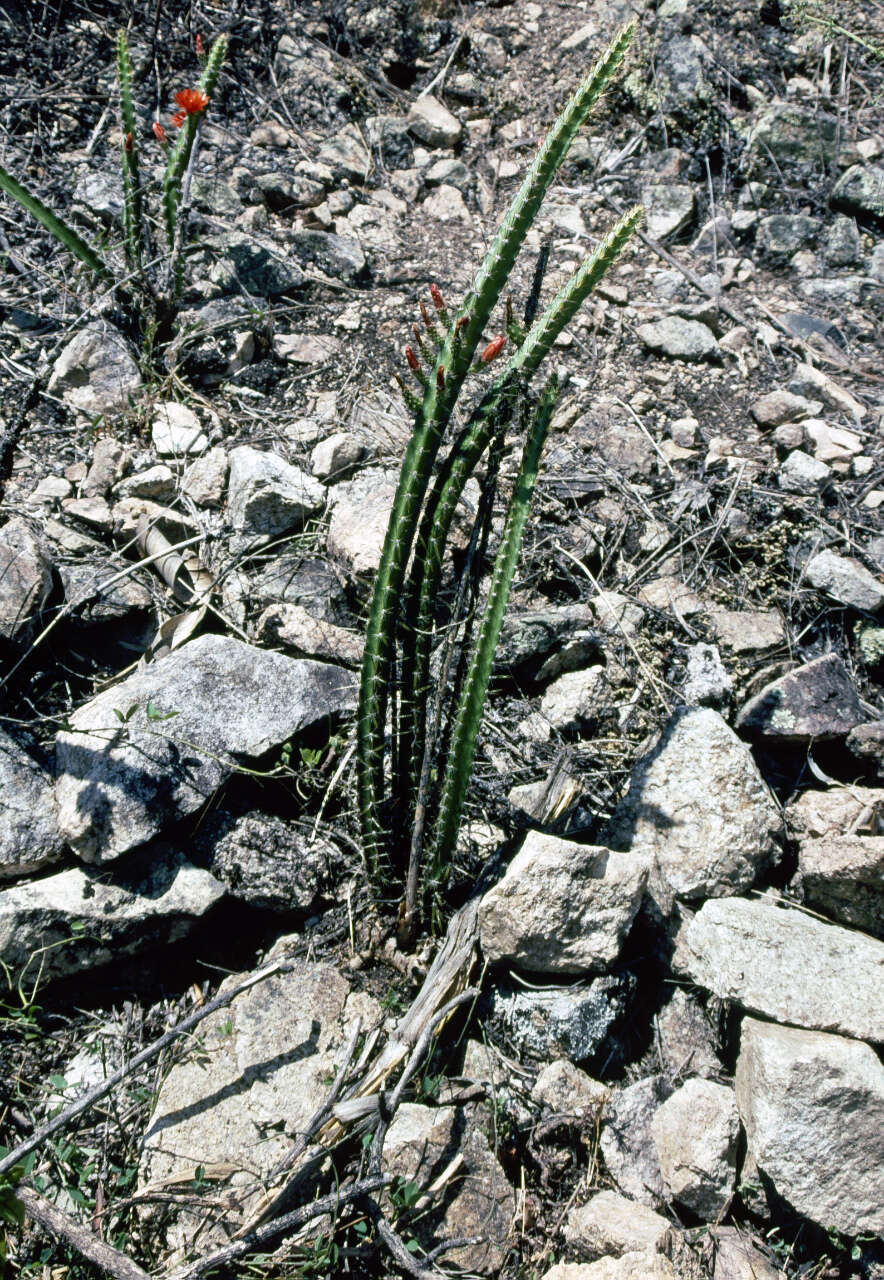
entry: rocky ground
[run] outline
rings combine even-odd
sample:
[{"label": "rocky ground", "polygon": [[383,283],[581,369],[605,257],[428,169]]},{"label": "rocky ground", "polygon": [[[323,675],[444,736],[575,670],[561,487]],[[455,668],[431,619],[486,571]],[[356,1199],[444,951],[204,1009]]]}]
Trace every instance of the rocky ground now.
[{"label": "rocky ground", "polygon": [[[0,484],[0,1140],[11,1148],[221,990],[221,1006],[26,1159],[24,1183],[97,1238],[161,1275],[223,1245],[255,1219],[299,1133],[319,1152],[286,1203],[303,1203],[372,1172],[357,1126],[328,1156],[329,1090],[359,1076],[419,991],[441,939],[426,935],[413,955],[396,948],[394,903],[367,880],[360,855],[352,783],[353,710],[366,606],[409,423],[393,377],[430,281],[458,300],[556,109],[618,24],[635,11],[640,29],[627,69],[576,142],[512,279],[517,306],[547,239],[551,294],[628,204],[645,204],[644,234],[557,343],[563,384],[486,707],[452,900],[458,906],[484,864],[484,891],[472,915],[475,1000],[458,1010],[395,1109],[383,1145],[383,1213],[410,1251],[398,1260],[360,1200],[331,1206],[304,1231],[224,1262],[234,1275],[374,1275],[403,1268],[451,1237],[472,1239],[436,1259],[448,1271],[555,1280],[884,1276],[884,697],[884,383],[878,327],[884,304],[884,9],[880,4],[591,0],[469,5],[271,0],[228,6],[50,0],[1,6],[2,164],[114,253],[122,211],[112,50],[118,24],[129,21],[146,169],[158,181],[164,159],[149,127],[198,73],[193,43],[230,31],[230,57],[203,127],[183,306],[171,344],[151,350],[126,316],[11,201],[0,200]],[[34,1223],[6,1226],[12,1273],[98,1275],[73,1243]],[[270,966],[270,975],[232,997],[237,980]]]}]

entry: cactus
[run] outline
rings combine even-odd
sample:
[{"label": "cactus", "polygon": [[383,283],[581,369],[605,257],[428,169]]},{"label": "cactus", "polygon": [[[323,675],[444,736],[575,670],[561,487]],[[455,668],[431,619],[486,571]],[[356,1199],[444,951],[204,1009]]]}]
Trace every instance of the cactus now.
[{"label": "cactus", "polygon": [[[399,655],[403,684],[398,724],[394,715],[394,795],[401,829],[413,825],[426,746],[424,711],[433,612],[451,520],[462,489],[493,437],[526,399],[528,384],[557,336],[616,257],[637,225],[640,210],[628,213],[535,321],[543,269],[538,272],[526,316],[527,335],[513,320],[508,302],[506,332],[491,340],[474,361],[484,331],[534,219],[580,125],[623,60],[636,27],[632,22],[617,35],[555,121],[501,224],[463,304],[451,318],[436,286],[430,287],[435,319],[421,306],[426,336],[416,329],[417,350],[406,348],[407,362],[424,394],[419,398],[406,388],[406,403],[416,405],[414,429],[403,462],[371,602],[361,678],[357,733],[357,782],[361,835],[369,869],[376,877],[391,870],[401,878],[405,871],[403,848],[395,847],[383,825],[387,793],[384,765],[384,743],[394,664]],[[466,788],[490,664],[517,555],[544,438],[555,400],[555,383],[547,386],[531,419],[522,471],[493,576],[492,593],[454,720],[450,764],[442,787],[439,828],[433,847],[433,873],[437,878],[450,855]],[[499,357],[508,337],[517,348],[476,408],[433,480],[433,466],[467,374]],[[411,841],[406,916],[413,915],[416,849]],[[448,327],[440,335],[437,321]]]}]

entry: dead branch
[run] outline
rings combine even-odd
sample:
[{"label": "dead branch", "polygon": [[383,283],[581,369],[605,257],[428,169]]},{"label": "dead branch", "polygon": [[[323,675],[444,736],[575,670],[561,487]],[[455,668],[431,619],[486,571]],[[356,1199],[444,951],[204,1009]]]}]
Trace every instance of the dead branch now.
[{"label": "dead branch", "polygon": [[135,1264],[128,1256],[109,1245],[38,1192],[29,1187],[18,1186],[14,1196],[27,1215],[52,1235],[73,1247],[80,1256],[99,1267],[105,1274],[117,1280],[149,1280],[148,1273]]}]

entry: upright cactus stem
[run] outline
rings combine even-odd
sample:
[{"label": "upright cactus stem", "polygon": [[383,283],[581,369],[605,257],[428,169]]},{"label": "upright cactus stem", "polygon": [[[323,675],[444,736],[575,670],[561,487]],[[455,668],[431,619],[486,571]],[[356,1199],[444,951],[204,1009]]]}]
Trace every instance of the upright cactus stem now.
[{"label": "upright cactus stem", "polygon": [[[422,702],[426,696],[431,637],[445,548],[457,499],[493,436],[513,419],[515,406],[528,395],[528,383],[559,333],[634,230],[637,214],[625,218],[561,291],[539,319],[535,320],[548,250],[542,251],[523,327],[515,321],[508,301],[504,332],[482,340],[522,244],[581,124],[624,58],[636,27],[630,22],[600,57],[553,125],[510,206],[462,304],[452,314],[436,284],[429,286],[435,316],[420,302],[427,343],[415,328],[415,340],[426,367],[412,348],[406,348],[406,361],[424,389],[401,470],[371,601],[361,677],[357,729],[357,786],[363,847],[370,872],[377,879],[392,872],[401,884],[409,855],[406,919],[414,921],[416,902],[415,841],[410,853],[391,842],[388,800],[392,794],[396,807],[396,831],[405,832],[414,819],[427,743]],[[529,506],[541,450],[555,400],[555,382],[549,382],[532,419],[516,493],[512,501],[492,582],[492,592],[456,715],[444,786],[428,803],[439,826],[434,839],[433,875],[438,879],[451,852],[466,789],[491,660]],[[435,461],[467,376],[501,358],[508,338],[515,350],[458,437],[430,490]],[[393,718],[395,775],[391,791],[387,779],[385,741],[393,672],[402,670],[401,701]],[[403,387],[407,406],[417,398]]]}]

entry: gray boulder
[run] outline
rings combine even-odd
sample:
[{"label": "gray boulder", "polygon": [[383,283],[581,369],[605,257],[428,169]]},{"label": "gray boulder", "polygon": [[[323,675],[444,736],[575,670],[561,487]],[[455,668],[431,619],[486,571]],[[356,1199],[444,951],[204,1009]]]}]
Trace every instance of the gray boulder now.
[{"label": "gray boulder", "polygon": [[863,611],[874,612],[884,607],[884,584],[854,557],[842,556],[831,550],[826,549],[813,556],[806,565],[805,576],[812,586],[824,591],[838,603]]},{"label": "gray boulder", "polygon": [[452,1250],[446,1255],[454,1265],[480,1275],[497,1275],[503,1261],[513,1213],[513,1191],[472,1109],[445,1106],[432,1108],[412,1102],[401,1105],[387,1135],[384,1149],[385,1169],[426,1191],[450,1163],[455,1151],[464,1159],[458,1176],[449,1182],[446,1189],[434,1195],[413,1226],[415,1234],[427,1250],[444,1239],[480,1236],[480,1242]]},{"label": "gray boulder", "polygon": [[361,663],[365,640],[360,633],[340,627],[315,617],[302,606],[284,603],[267,608],[256,621],[256,632],[262,642],[280,645],[304,656],[357,668]]},{"label": "gray boulder", "polygon": [[827,169],[835,163],[840,142],[841,134],[837,117],[821,112],[814,106],[791,104],[780,101],[763,107],[748,137],[748,147],[762,155],[769,152],[777,162],[790,162],[821,165]]},{"label": "gray boulder", "polygon": [[664,1097],[662,1076],[650,1076],[615,1091],[604,1113],[600,1144],[608,1171],[623,1194],[653,1209],[663,1208],[666,1196],[652,1130],[653,1120]]},{"label": "gray boulder", "polygon": [[673,965],[720,999],[734,1001],[746,1010],[785,1023],[879,1042],[884,1041],[884,1007],[880,998],[884,976],[884,943],[863,934],[817,920],[801,911],[783,909],[770,902],[734,898],[708,901],[679,935]]},{"label": "gray boulder", "polygon": [[217,284],[228,292],[245,291],[250,295],[261,298],[276,298],[297,291],[305,285],[305,277],[299,266],[271,240],[264,240],[250,233],[231,231],[218,236],[205,238],[204,245],[219,257],[212,274]]},{"label": "gray boulder", "polygon": [[756,245],[763,254],[775,261],[783,261],[799,250],[815,243],[822,225],[819,219],[799,214],[774,214],[761,219],[756,238]]},{"label": "gray boulder", "polygon": [[532,830],[501,880],[483,897],[479,910],[480,943],[486,959],[493,963],[505,962],[528,971],[554,973],[586,973],[604,971],[617,957],[624,938],[639,907],[647,879],[647,862],[631,854],[615,853]]},{"label": "gray boulder", "polygon": [[16,516],[0,528],[0,643],[6,642],[17,647],[26,644],[33,634],[41,611],[52,590],[52,567],[42,544],[27,522]]},{"label": "gray boulder", "polygon": [[667,1197],[708,1221],[720,1217],[733,1195],[736,1173],[736,1154],[739,1120],[732,1088],[704,1079],[694,1078],[689,1080],[659,1107],[652,1123],[652,1131]]},{"label": "gray boulder", "polygon": [[884,939],[884,836],[841,835],[803,841],[800,846],[798,871],[793,883],[807,905],[839,922]]},{"label": "gray boulder", "polygon": [[413,135],[429,146],[441,148],[455,146],[460,140],[462,133],[462,125],[440,101],[431,95],[427,94],[416,99],[409,112],[407,119],[408,126]]},{"label": "gray boulder", "polygon": [[127,410],[131,397],[136,396],[143,383],[131,346],[120,333],[105,321],[96,321],[81,329],[65,347],[54,363],[48,387],[50,394],[59,396],[73,409],[86,415],[119,415]]},{"label": "gray boulder", "polygon": [[570,1210],[564,1224],[565,1243],[577,1256],[585,1258],[616,1257],[625,1253],[646,1251],[653,1254],[670,1226],[668,1220],[645,1205],[625,1197],[614,1191],[599,1191],[585,1204]]},{"label": "gray boulder", "polygon": [[260,650],[232,638],[207,634],[188,643],[97,696],[71,716],[71,730],[58,734],[56,797],[60,830],[81,858],[90,862],[105,862],[152,838],[167,824],[197,810],[235,770],[237,758],[256,759],[308,728],[328,723],[355,705],[354,677],[340,668]]},{"label": "gray boulder", "polygon": [[244,536],[272,537],[302,526],[308,517],[322,508],[326,494],[321,484],[308,474],[274,454],[243,445],[231,450],[228,492],[228,511],[234,530]]},{"label": "gray boulder", "polygon": [[0,729],[0,879],[34,872],[57,860],[65,846],[57,825],[51,780],[8,734]]},{"label": "gray boulder", "polygon": [[332,487],[329,491],[329,500],[332,505],[327,542],[329,553],[355,575],[373,574],[378,567],[397,484],[395,475],[379,468],[367,468],[349,481]]},{"label": "gray boulder", "polygon": [[678,316],[668,316],[656,321],[652,321],[638,326],[637,333],[642,342],[652,351],[673,358],[688,361],[697,361],[718,357],[720,349],[714,334],[704,323]]},{"label": "gray boulder", "polygon": [[0,891],[0,960],[16,975],[28,973],[33,981],[39,968],[45,981],[101,966],[147,949],[184,938],[195,922],[224,897],[224,887],[208,872],[192,865],[184,856],[165,849],[152,849],[117,871],[112,882],[99,869],[76,868]]},{"label": "gray boulder", "polygon": [[649,891],[662,911],[668,914],[674,896],[688,900],[736,893],[752,884],[758,872],[776,858],[782,826],[780,815],[746,745],[739,740],[717,711],[696,707],[677,712],[650,753],[638,761],[633,770],[627,795],[618,807],[605,833],[608,846],[652,859]]},{"label": "gray boulder", "polygon": [[836,1036],[778,1026],[748,1018],[743,1021],[740,1052],[736,1070],[736,1097],[751,1156],[779,1193],[799,1212],[826,1228],[854,1236],[862,1232],[884,1234],[884,1067],[869,1046]]},{"label": "gray boulder", "polygon": [[[360,1016],[367,1032],[380,1020],[380,1008],[370,996],[356,993],[335,966],[290,958],[291,967],[248,989],[203,1022],[192,1052],[170,1070],[163,1081],[142,1145],[139,1188],[174,1178],[192,1179],[197,1165],[217,1184],[210,1204],[198,1199],[188,1207],[174,1206],[166,1235],[169,1246],[180,1251],[199,1237],[200,1250],[225,1241],[263,1196],[267,1174],[286,1152],[325,1097],[343,1047]],[[297,939],[284,937],[271,950],[266,961],[287,960]],[[236,985],[246,974],[229,977],[221,987]]]},{"label": "gray boulder", "polygon": [[797,742],[843,736],[866,718],[845,664],[836,654],[830,653],[803,665],[768,684],[742,707],[736,719],[736,729],[768,738]]}]

